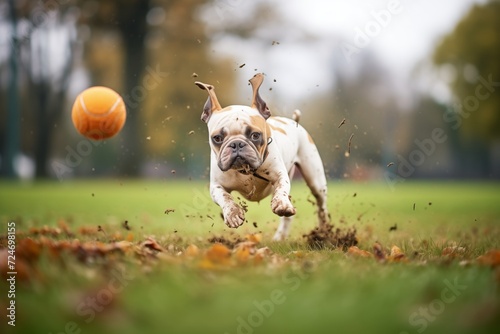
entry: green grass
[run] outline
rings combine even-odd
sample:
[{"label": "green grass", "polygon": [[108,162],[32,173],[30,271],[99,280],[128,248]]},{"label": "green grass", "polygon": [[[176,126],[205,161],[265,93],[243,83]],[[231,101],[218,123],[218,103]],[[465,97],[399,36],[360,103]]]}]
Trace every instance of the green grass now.
[{"label": "green grass", "polygon": [[[18,283],[16,294],[17,318],[15,332],[22,333],[100,333],[219,333],[336,333],[494,333],[500,328],[499,269],[477,265],[474,259],[491,249],[500,249],[500,188],[498,183],[403,183],[392,190],[384,183],[356,183],[332,182],[329,186],[329,205],[334,225],[342,228],[354,226],[358,230],[359,248],[371,251],[373,243],[380,242],[386,250],[398,245],[410,260],[403,263],[380,263],[372,259],[349,257],[340,250],[310,250],[302,237],[316,225],[312,197],[301,181],[292,186],[292,197],[298,212],[291,228],[292,234],[287,242],[275,243],[270,240],[279,222],[270,210],[269,200],[249,204],[248,223],[236,230],[227,229],[221,220],[219,208],[210,201],[207,181],[80,180],[72,182],[0,183],[0,218],[2,222],[15,221],[20,238],[28,236],[31,227],[58,226],[58,221],[65,221],[73,232],[83,226],[95,228],[99,224],[104,231],[96,236],[74,236],[80,239],[109,241],[115,233],[127,234],[121,224],[127,219],[136,243],[151,235],[166,248],[171,247],[171,258],[143,262],[135,257],[114,255],[83,264],[67,253],[55,261],[48,252],[33,264],[32,280]],[[201,269],[196,263],[174,255],[190,244],[196,244],[202,249],[208,248],[207,239],[215,234],[229,237],[233,233],[242,238],[247,234],[258,232],[263,234],[262,245],[272,249],[277,257],[267,259],[260,265],[231,266],[215,270]],[[92,318],[88,307],[78,308],[85,299],[105,292],[111,281],[121,290],[112,295],[112,301]],[[443,248],[454,245],[464,247],[464,251],[452,259],[441,255]],[[1,304],[4,311],[6,285],[3,279]],[[10,331],[4,317],[0,326]],[[455,292],[450,292],[449,284],[458,286]],[[396,223],[397,230],[389,231]],[[54,239],[73,239],[59,236]]]}]

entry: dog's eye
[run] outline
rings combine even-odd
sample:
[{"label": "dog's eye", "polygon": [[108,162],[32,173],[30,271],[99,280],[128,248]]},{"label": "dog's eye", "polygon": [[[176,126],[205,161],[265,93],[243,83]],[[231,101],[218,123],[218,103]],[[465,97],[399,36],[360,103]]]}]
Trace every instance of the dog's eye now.
[{"label": "dog's eye", "polygon": [[252,134],[251,132],[250,139],[253,141],[257,141],[261,139],[261,133],[257,132],[253,132]]},{"label": "dog's eye", "polygon": [[212,138],[213,142],[216,144],[220,144],[222,143],[224,138],[223,137],[222,135],[214,135]]}]

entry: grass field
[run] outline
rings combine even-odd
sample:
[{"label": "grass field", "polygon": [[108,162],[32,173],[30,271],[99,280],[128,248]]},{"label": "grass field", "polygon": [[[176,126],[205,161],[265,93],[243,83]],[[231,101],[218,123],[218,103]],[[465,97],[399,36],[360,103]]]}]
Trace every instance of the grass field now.
[{"label": "grass field", "polygon": [[[1,332],[32,333],[398,333],[497,333],[500,329],[500,260],[483,254],[500,249],[500,184],[451,182],[427,183],[403,183],[392,189],[382,183],[356,183],[332,182],[329,186],[329,206],[334,226],[343,229],[355,226],[360,249],[371,253],[366,257],[335,249],[311,249],[302,236],[312,230],[316,224],[312,197],[300,181],[292,186],[292,197],[298,212],[293,223],[289,240],[277,243],[270,241],[279,221],[271,212],[268,200],[258,203],[248,203],[247,224],[236,230],[227,229],[221,220],[219,208],[210,201],[207,181],[80,180],[80,181],[21,183],[0,182],[0,202],[2,275],[6,270],[8,222],[16,222],[16,327],[8,326],[9,286],[4,276],[0,284]],[[215,236],[230,240],[248,238],[258,244],[248,245],[250,252],[237,246],[228,254],[222,254],[207,240]],[[380,244],[386,260],[372,256],[374,243]],[[405,257],[394,260],[389,254],[394,245],[399,247]]]}]

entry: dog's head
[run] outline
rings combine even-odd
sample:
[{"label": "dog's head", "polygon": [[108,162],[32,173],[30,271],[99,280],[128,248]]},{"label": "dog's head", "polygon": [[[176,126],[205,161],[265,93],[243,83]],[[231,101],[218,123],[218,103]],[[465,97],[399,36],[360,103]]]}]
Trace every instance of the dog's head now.
[{"label": "dog's head", "polygon": [[261,166],[267,154],[267,147],[271,132],[270,128],[266,121],[270,116],[270,112],[266,104],[259,95],[259,88],[263,81],[263,75],[258,73],[250,81],[253,92],[253,98],[251,107],[239,105],[234,105],[222,108],[217,99],[213,86],[199,82],[194,83],[199,87],[207,91],[209,96],[204,106],[201,118],[207,124],[209,132],[209,143],[216,156],[219,168],[223,171],[234,169],[245,174],[252,174]]}]

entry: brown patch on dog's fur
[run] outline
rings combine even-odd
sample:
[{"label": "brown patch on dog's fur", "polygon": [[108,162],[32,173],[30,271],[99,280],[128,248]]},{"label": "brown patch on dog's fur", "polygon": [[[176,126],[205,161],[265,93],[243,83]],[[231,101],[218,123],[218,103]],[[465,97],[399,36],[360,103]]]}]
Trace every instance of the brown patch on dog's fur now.
[{"label": "brown patch on dog's fur", "polygon": [[269,123],[270,128],[276,131],[283,133],[285,135],[287,134],[285,130],[281,128],[279,128],[270,124]]},{"label": "brown patch on dog's fur", "polygon": [[308,132],[308,139],[311,144],[314,144],[314,141],[310,134]]}]

